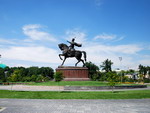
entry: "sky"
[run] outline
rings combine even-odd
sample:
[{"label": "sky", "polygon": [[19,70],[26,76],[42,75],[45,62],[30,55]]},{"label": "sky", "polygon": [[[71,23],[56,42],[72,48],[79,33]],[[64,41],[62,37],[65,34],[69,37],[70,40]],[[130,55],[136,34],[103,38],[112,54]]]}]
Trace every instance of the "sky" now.
[{"label": "sky", "polygon": [[[62,62],[58,55],[63,52],[58,48],[58,44],[63,43],[69,45],[67,40],[71,41],[72,38],[76,37],[75,41],[82,44],[82,47],[75,47],[76,50],[86,51],[87,55],[87,61],[90,61],[98,66],[100,66],[104,60],[108,59],[113,62],[112,68],[114,69],[118,68],[127,70],[128,69],[137,69],[140,63],[145,66],[150,66],[150,0],[0,0],[0,53],[2,56],[0,59],[2,63],[7,65],[11,67],[18,66],[30,67],[31,66],[48,67],[57,68]],[[78,61],[74,58],[68,58],[64,65],[67,66],[73,66]],[[120,56],[123,60],[118,60]],[[82,66],[82,63],[79,63],[79,66]]]}]

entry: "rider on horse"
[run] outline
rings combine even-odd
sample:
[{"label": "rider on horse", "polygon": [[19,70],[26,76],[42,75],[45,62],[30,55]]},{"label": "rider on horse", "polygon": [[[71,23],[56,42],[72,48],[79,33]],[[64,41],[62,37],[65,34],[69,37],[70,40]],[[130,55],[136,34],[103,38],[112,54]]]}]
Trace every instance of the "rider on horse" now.
[{"label": "rider on horse", "polygon": [[74,54],[75,51],[74,46],[81,47],[82,45],[75,42],[75,38],[73,38],[71,42],[69,41],[66,42],[70,43],[69,50],[70,51],[68,51],[70,55]]},{"label": "rider on horse", "polygon": [[[62,52],[62,54],[59,54],[60,59],[63,60],[62,64],[61,65],[62,67],[64,63],[66,59],[66,58],[73,57],[74,57],[79,61],[74,65],[77,66],[77,65],[81,60],[83,64],[84,67],[85,65],[84,61],[87,62],[86,61],[86,52],[84,51],[75,50],[74,47],[74,46],[81,47],[82,45],[83,44],[79,44],[75,42],[75,38],[73,38],[71,42],[70,41],[66,41],[70,43],[71,44],[69,46],[63,43],[59,44],[58,45],[60,49]],[[81,59],[83,53],[84,57],[84,60],[82,58]],[[61,58],[61,56],[64,56],[64,59]]]}]

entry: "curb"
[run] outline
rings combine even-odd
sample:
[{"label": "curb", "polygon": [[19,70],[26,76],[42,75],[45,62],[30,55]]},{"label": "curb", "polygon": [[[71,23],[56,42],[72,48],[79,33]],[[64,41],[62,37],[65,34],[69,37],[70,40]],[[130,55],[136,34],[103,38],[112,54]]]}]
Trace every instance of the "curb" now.
[{"label": "curb", "polygon": [[[108,90],[113,88],[110,86],[64,86],[64,90]],[[141,88],[147,88],[147,85],[136,85],[134,86],[114,86],[113,89],[128,89]]]}]

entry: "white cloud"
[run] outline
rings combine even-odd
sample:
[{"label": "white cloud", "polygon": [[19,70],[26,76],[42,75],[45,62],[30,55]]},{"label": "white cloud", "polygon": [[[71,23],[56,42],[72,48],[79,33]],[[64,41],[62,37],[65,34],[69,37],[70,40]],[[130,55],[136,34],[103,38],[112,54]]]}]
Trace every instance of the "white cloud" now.
[{"label": "white cloud", "polygon": [[58,55],[57,51],[53,49],[40,46],[41,47],[13,47],[0,49],[1,53],[2,54],[4,58],[8,59],[17,60],[29,61],[34,62],[51,63],[58,63],[60,61]]},{"label": "white cloud", "polygon": [[12,66],[17,67],[27,67],[25,68],[31,67],[31,66],[23,64],[16,64]]},{"label": "white cloud", "polygon": [[146,66],[150,66],[150,55],[140,55],[140,56],[139,60],[140,58],[139,63]]},{"label": "white cloud", "polygon": [[129,45],[124,45],[112,46],[108,49],[110,49],[115,52],[119,52],[127,54],[135,54],[143,49],[144,48],[142,48],[137,45],[131,45],[133,44]]},{"label": "white cloud", "polygon": [[55,42],[56,41],[57,41],[55,37],[48,33],[40,30],[41,27],[42,29],[42,26],[38,24],[32,24],[28,25],[23,26],[22,30],[23,28],[23,33],[31,39],[34,40],[41,40],[39,41],[44,40]]},{"label": "white cloud", "polygon": [[16,44],[16,42],[12,40],[8,40],[6,39],[0,38],[0,44]]},{"label": "white cloud", "polygon": [[114,46],[106,45],[100,45],[95,43],[92,45],[93,44],[87,45],[85,45],[87,46],[81,49],[87,52],[87,60],[90,61],[91,61],[99,66],[102,62],[108,58],[109,59],[113,61],[111,62],[114,62],[113,66],[116,67],[120,67],[120,63],[119,59],[120,55],[123,59],[122,62],[124,67],[123,67],[124,69],[130,67],[134,67],[138,64],[137,61],[134,60],[135,56],[137,59],[137,54],[143,49],[137,45],[118,45]]},{"label": "white cloud", "polygon": [[114,42],[119,41],[124,39],[124,36],[121,36],[121,37],[115,40],[114,41]]},{"label": "white cloud", "polygon": [[116,35],[103,33],[94,37],[95,41],[97,39],[109,40],[116,39],[118,37]]},{"label": "white cloud", "polygon": [[85,43],[86,39],[86,34],[78,29],[77,28],[72,30],[67,30],[66,33],[66,39],[68,40],[70,40],[75,37],[77,38],[75,40],[79,43]]},{"label": "white cloud", "polygon": [[143,59],[139,61],[139,63],[146,66],[150,66],[149,63],[150,65],[150,58],[148,59]]},{"label": "white cloud", "polygon": [[116,53],[131,54],[135,54],[143,49],[137,45],[116,45],[116,46],[102,45],[95,44],[93,45],[87,46],[85,49],[88,51],[92,52],[92,54],[99,53],[99,52],[108,53],[112,53],[112,52]]}]

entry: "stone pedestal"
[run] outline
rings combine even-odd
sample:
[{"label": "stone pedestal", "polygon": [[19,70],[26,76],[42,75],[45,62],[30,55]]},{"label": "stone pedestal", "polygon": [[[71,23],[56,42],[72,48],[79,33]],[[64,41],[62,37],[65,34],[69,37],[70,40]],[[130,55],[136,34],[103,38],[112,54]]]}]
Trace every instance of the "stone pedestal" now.
[{"label": "stone pedestal", "polygon": [[66,66],[68,67],[64,66],[59,66],[61,67],[56,68],[56,72],[62,72],[64,77],[65,77],[64,80],[67,81],[88,81],[89,80],[88,75],[88,68],[84,67],[76,67]]}]

